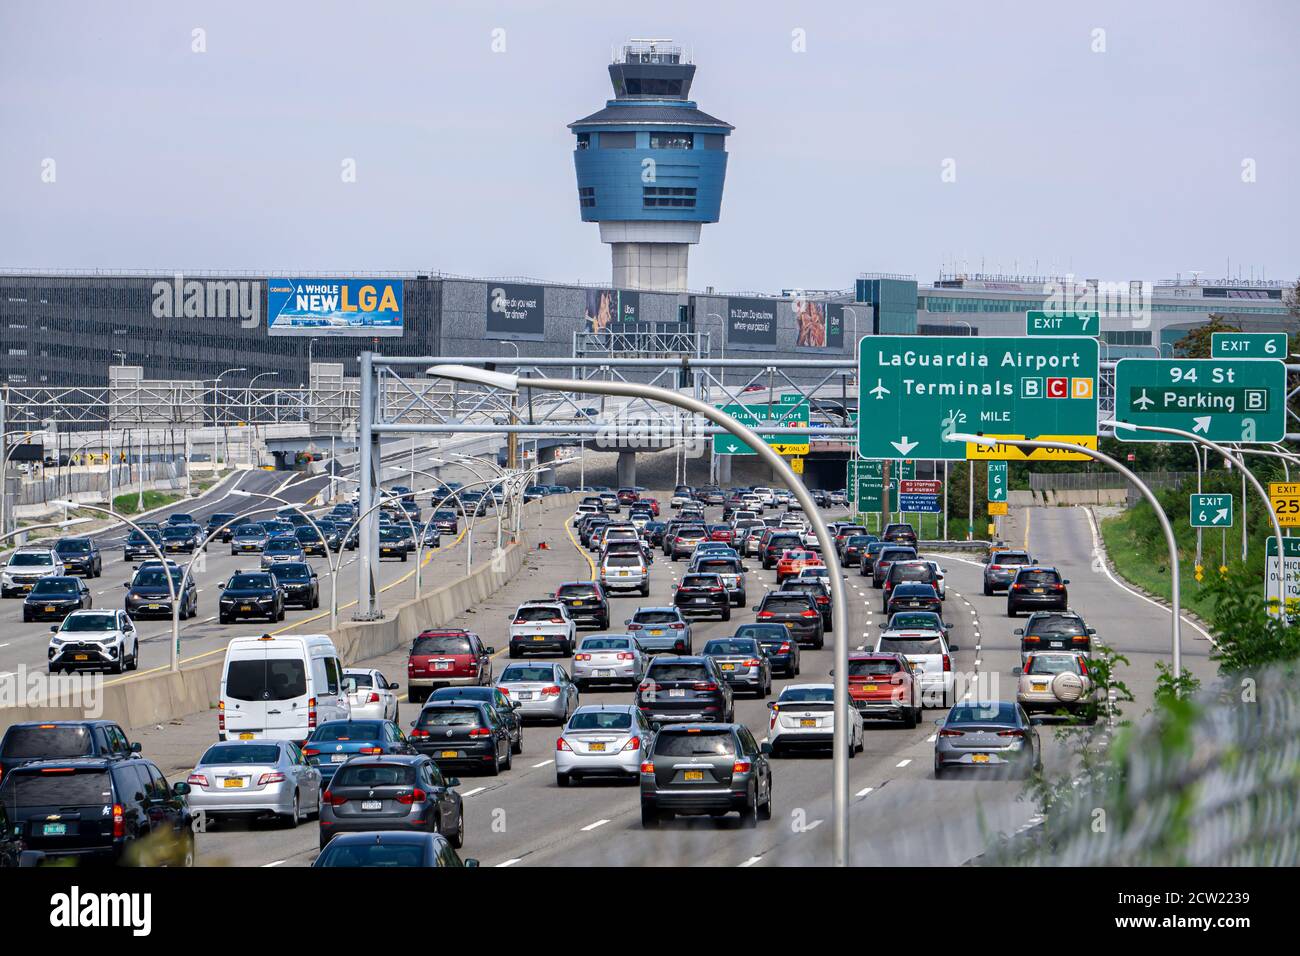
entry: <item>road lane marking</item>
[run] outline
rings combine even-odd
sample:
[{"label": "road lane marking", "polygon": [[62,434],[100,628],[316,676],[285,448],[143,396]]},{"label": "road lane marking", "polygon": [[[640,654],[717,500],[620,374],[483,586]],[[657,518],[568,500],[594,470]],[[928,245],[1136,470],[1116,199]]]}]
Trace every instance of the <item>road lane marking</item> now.
[{"label": "road lane marking", "polygon": [[746,868],[754,865],[762,859],[762,855],[757,855],[749,858],[738,866],[741,868]]},{"label": "road lane marking", "polygon": [[512,858],[495,865],[495,868],[505,868],[521,862],[521,858]]},{"label": "road lane marking", "polygon": [[822,819],[817,819],[805,825],[803,832],[809,832],[817,828],[823,821]]},{"label": "road lane marking", "polygon": [[532,765],[533,769],[541,768],[550,765],[555,761],[553,759],[549,759],[539,763]]},{"label": "road lane marking", "polygon": [[593,830],[610,822],[608,819],[602,819],[581,828],[581,832],[588,832]]},{"label": "road lane marking", "polygon": [[472,789],[461,794],[462,798],[469,797],[485,791],[488,788],[481,786]]},{"label": "road lane marking", "polygon": [[278,866],[284,863],[286,861],[282,859],[267,863],[262,865],[262,868],[269,868]]},{"label": "road lane marking", "polygon": [[912,762],[911,758],[905,758],[899,762],[895,767],[901,768],[905,767]]},{"label": "road lane marking", "polygon": [[934,743],[937,738],[937,734],[931,734],[926,740],[927,743]]},{"label": "road lane marking", "polygon": [[855,795],[860,798],[864,797],[870,794],[875,789],[872,787],[866,787],[856,793]]}]

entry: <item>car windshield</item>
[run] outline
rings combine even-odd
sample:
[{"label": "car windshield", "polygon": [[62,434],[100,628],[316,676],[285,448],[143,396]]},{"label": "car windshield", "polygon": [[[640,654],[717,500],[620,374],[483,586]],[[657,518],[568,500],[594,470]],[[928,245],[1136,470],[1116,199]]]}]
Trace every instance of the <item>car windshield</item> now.
[{"label": "car windshield", "polygon": [[645,610],[643,611],[637,611],[633,619],[635,622],[643,624],[662,624],[675,623],[681,620],[680,616],[674,611],[659,611]]},{"label": "car windshield", "polygon": [[455,521],[457,517],[456,513],[454,511],[444,510],[440,510],[434,513],[434,520],[451,521]]},{"label": "car windshield", "polygon": [[652,665],[646,675],[648,679],[659,681],[707,681],[710,677],[708,669],[704,664],[694,663],[660,662],[656,660]]},{"label": "car windshield", "polygon": [[65,578],[45,578],[36,583],[31,593],[32,596],[75,595],[79,593],[77,580]]},{"label": "car windshield", "polygon": [[272,577],[268,574],[259,574],[248,573],[233,575],[228,585],[228,589],[260,589],[273,587]]},{"label": "car windshield", "polygon": [[567,729],[576,731],[585,730],[595,730],[616,731],[629,730],[632,726],[632,715],[625,711],[583,711],[579,710],[571,719]]},{"label": "car windshield", "polygon": [[89,755],[92,751],[92,733],[87,727],[51,724],[40,725],[12,726],[4,736],[0,756],[8,758],[41,758],[53,759]]},{"label": "car windshield", "polygon": [[887,659],[873,659],[869,660],[850,660],[848,669],[850,678],[860,677],[888,676],[899,672],[901,668],[897,660]]},{"label": "car windshield", "polygon": [[199,761],[200,765],[227,764],[260,765],[272,765],[278,763],[280,752],[278,746],[259,744],[253,745],[231,744],[218,744],[209,748]]},{"label": "car windshield", "polygon": [[[132,587],[167,587],[167,572],[161,567],[153,567],[151,568],[144,568],[137,572],[132,583]],[[183,572],[178,568],[170,568],[174,588],[179,588]]]},{"label": "car windshield", "polygon": [[942,642],[938,637],[930,638],[897,638],[886,635],[881,638],[879,650],[913,656],[922,655],[940,655],[944,653]]},{"label": "car windshield", "polygon": [[90,542],[85,539],[71,539],[59,541],[56,545],[55,550],[61,554],[78,554],[89,553],[91,550]]},{"label": "car windshield", "polygon": [[552,682],[555,678],[552,667],[548,665],[510,665],[503,671],[499,680],[500,683],[523,682]]},{"label": "car windshield", "polygon": [[111,613],[94,613],[90,614],[72,614],[64,620],[61,630],[80,632],[109,631],[116,629],[116,616]]},{"label": "car windshield", "polygon": [[941,630],[942,623],[938,615],[932,612],[902,612],[894,614],[889,620],[888,628],[892,630]]},{"label": "car windshield", "polygon": [[549,622],[553,619],[561,619],[560,610],[552,606],[521,607],[516,613],[515,617],[516,621],[533,622]]},{"label": "car windshield", "polygon": [[728,756],[736,753],[735,741],[732,732],[725,730],[704,729],[683,731],[663,731],[656,737],[654,754],[669,757],[714,756]]},{"label": "car windshield", "polygon": [[271,573],[276,580],[299,581],[309,581],[311,577],[311,572],[309,567],[304,565],[282,565],[274,569]]},{"label": "car windshield", "polygon": [[833,701],[833,689],[829,687],[787,687],[778,698],[778,703],[828,702]]},{"label": "car windshield", "polygon": [[353,787],[361,787],[366,788],[412,786],[416,780],[415,767],[408,765],[384,764],[380,765],[351,763],[343,765],[335,774],[332,783],[332,788]]},{"label": "car windshield", "polygon": [[1053,675],[1063,673],[1080,673],[1077,659],[1071,655],[1035,655],[1030,661],[1026,673],[1036,675]]},{"label": "car windshield", "polygon": [[946,723],[950,725],[975,724],[994,724],[1019,726],[1014,703],[1003,701],[984,701],[978,702],[960,703],[950,710]]},{"label": "car windshield", "polygon": [[316,741],[380,740],[384,737],[383,723],[378,721],[331,721],[320,726],[312,734],[309,740]]},{"label": "car windshield", "polygon": [[261,524],[245,524],[235,529],[233,533],[236,536],[259,536],[265,533],[265,530]]},{"label": "car windshield", "polygon": [[9,567],[29,567],[50,566],[52,562],[49,554],[29,552],[19,552],[11,556],[8,563]]},{"label": "car windshield", "polygon": [[277,553],[281,552],[290,553],[295,553],[300,549],[297,540],[293,538],[278,538],[269,542],[266,548],[267,553]]},{"label": "car windshield", "polygon": [[418,719],[418,728],[425,729],[432,727],[478,727],[481,722],[481,713],[476,707],[431,707],[422,711]]},{"label": "car windshield", "polygon": [[756,643],[753,639],[716,639],[708,641],[703,650],[704,655],[755,655],[758,651]]},{"label": "car windshield", "polygon": [[631,642],[629,638],[607,637],[589,637],[582,640],[578,650],[585,652],[600,650],[627,650],[631,648]]},{"label": "car windshield", "polygon": [[1081,619],[1070,617],[1051,616],[1031,619],[1024,631],[1028,635],[1081,636],[1086,635],[1086,627]]},{"label": "car windshield", "polygon": [[469,638],[463,635],[439,635],[431,636],[421,635],[415,639],[411,652],[412,656],[445,655],[467,655],[472,653]]},{"label": "car windshield", "polygon": [[171,539],[180,539],[191,536],[193,533],[192,527],[185,525],[171,525],[164,529],[163,534],[164,538]]}]

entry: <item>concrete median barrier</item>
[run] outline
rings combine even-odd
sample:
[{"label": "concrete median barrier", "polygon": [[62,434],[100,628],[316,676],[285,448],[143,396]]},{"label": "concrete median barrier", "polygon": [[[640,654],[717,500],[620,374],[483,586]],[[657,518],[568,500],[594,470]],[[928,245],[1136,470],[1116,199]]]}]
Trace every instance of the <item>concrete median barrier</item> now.
[{"label": "concrete median barrier", "polygon": [[[578,494],[552,496],[526,505],[524,529],[517,542],[504,547],[499,556],[474,568],[471,573],[388,609],[386,618],[372,622],[346,622],[330,634],[345,664],[350,666],[385,654],[409,643],[422,630],[453,618],[494,594],[520,571],[536,537],[535,520],[559,512],[566,516],[575,510]],[[84,719],[87,715],[113,720],[127,728],[159,724],[216,707],[224,658],[214,655],[202,663],[183,668],[179,673],[156,672],[104,685],[94,698],[86,697],[83,704],[62,707],[39,704],[0,707],[0,731],[18,722]]]}]

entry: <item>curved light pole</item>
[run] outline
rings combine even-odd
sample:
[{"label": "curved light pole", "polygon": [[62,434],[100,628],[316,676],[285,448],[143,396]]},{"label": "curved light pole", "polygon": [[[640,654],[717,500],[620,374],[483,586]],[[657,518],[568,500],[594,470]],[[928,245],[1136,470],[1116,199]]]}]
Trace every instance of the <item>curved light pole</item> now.
[{"label": "curved light pole", "polygon": [[[330,574],[331,594],[331,631],[337,627],[337,595],[336,576],[338,569],[333,560],[327,539],[316,522],[300,503],[290,501],[277,494],[247,491],[242,489],[232,489],[231,495],[248,498],[255,497],[275,501],[298,513],[309,522],[322,544]],[[218,527],[204,542],[204,547],[212,537],[221,531]],[[287,490],[303,482],[296,482],[281,490]],[[340,562],[343,548],[340,544]],[[267,508],[258,511],[277,509]]]},{"label": "curved light pole", "polygon": [[1171,601],[1173,608],[1171,627],[1171,656],[1174,676],[1181,675],[1181,612],[1180,577],[1177,542],[1172,525],[1152,490],[1124,465],[1099,450],[1066,442],[1010,439],[1004,438],[991,439],[972,434],[954,433],[944,437],[946,441],[981,444],[993,442],[1023,449],[1053,449],[1083,454],[1117,471],[1139,490],[1151,506],[1162,528],[1168,549],[1171,573]]},{"label": "curved light pole", "polygon": [[0,460],[0,534],[7,529],[7,469],[12,453],[36,432],[28,431],[21,434],[16,441],[5,449],[3,456]]},{"label": "curved light pole", "polygon": [[158,544],[132,519],[111,509],[89,504],[80,504],[64,500],[52,501],[52,505],[81,510],[89,510],[100,513],[125,523],[142,535],[161,563],[168,586],[169,599],[172,607],[172,636],[170,662],[170,671],[174,673],[179,671],[179,652],[180,640],[176,585],[168,567],[168,559]]},{"label": "curved light pole", "polygon": [[[481,485],[488,485],[500,479],[494,478],[483,479],[468,483],[444,496],[438,503],[434,505],[431,514],[430,521],[434,520],[432,516],[448,501],[454,498],[458,501],[462,514],[465,514],[465,506],[460,494],[464,490]],[[466,564],[466,574],[470,574],[472,557],[472,534],[475,516],[466,514],[468,531],[466,550],[467,555]]]},{"label": "curved light pole", "polygon": [[[446,459],[438,458],[436,460],[453,466],[458,465],[471,472],[479,482],[485,484],[485,495],[491,494],[490,484],[499,479],[500,474],[499,467],[493,463],[493,467],[498,469],[498,478],[494,479],[485,477],[479,470],[468,462],[473,461],[483,463],[483,460],[476,457],[464,455],[454,455],[459,461],[447,463]],[[470,569],[468,556],[472,551],[473,531],[478,515],[478,506],[476,505],[475,514],[468,516],[469,522],[467,557],[467,576]],[[496,509],[497,541],[497,550],[500,551],[502,544],[502,532],[501,509],[498,505]],[[429,475],[422,473],[434,480],[441,480]]]},{"label": "curved light pole", "polygon": [[[416,564],[414,578],[414,597],[419,598],[421,594],[422,582],[422,553],[423,543],[422,536],[418,535],[415,525],[406,510],[400,506],[401,496],[397,495],[386,489],[379,487],[380,500],[374,504],[364,515],[359,516],[348,530],[348,537],[356,526],[366,517],[390,501],[397,501],[403,518],[407,523],[415,540],[416,548]],[[360,479],[341,476],[337,480],[360,484]],[[343,540],[345,547],[347,537]],[[376,563],[378,558],[376,554]]]},{"label": "curved light pole", "polygon": [[516,391],[521,387],[623,397],[637,397],[677,407],[703,417],[726,430],[749,445],[799,501],[817,536],[830,577],[834,606],[838,608],[832,632],[834,651],[833,808],[833,865],[846,867],[849,862],[848,801],[849,796],[848,749],[849,744],[848,647],[848,602],[843,574],[832,538],[812,497],[786,461],[753,431],[726,413],[694,398],[660,387],[619,381],[534,378],[487,371],[463,365],[437,365],[429,368],[427,374],[480,384],[508,391]]},{"label": "curved light pole", "polygon": [[41,523],[27,526],[10,532],[0,533],[0,542],[16,536],[28,533],[32,531],[54,528],[65,528],[91,521],[89,517],[81,517],[58,522]]},{"label": "curved light pole", "polygon": [[[248,371],[245,367],[224,369],[213,381],[213,403],[212,401],[214,435],[213,440],[214,450],[216,443],[216,430],[218,426],[218,403],[220,382],[224,375]],[[225,448],[225,460],[221,463],[229,468],[229,448],[227,442]]]}]

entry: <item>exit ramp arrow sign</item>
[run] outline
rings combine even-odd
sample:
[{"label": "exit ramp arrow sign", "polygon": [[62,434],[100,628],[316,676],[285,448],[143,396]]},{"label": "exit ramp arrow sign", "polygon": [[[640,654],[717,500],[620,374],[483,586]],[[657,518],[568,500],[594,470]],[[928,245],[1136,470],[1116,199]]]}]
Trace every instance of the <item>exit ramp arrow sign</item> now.
[{"label": "exit ramp arrow sign", "polygon": [[1203,494],[1195,493],[1190,495],[1190,523],[1192,528],[1227,528],[1233,526],[1233,497],[1229,494]]}]

